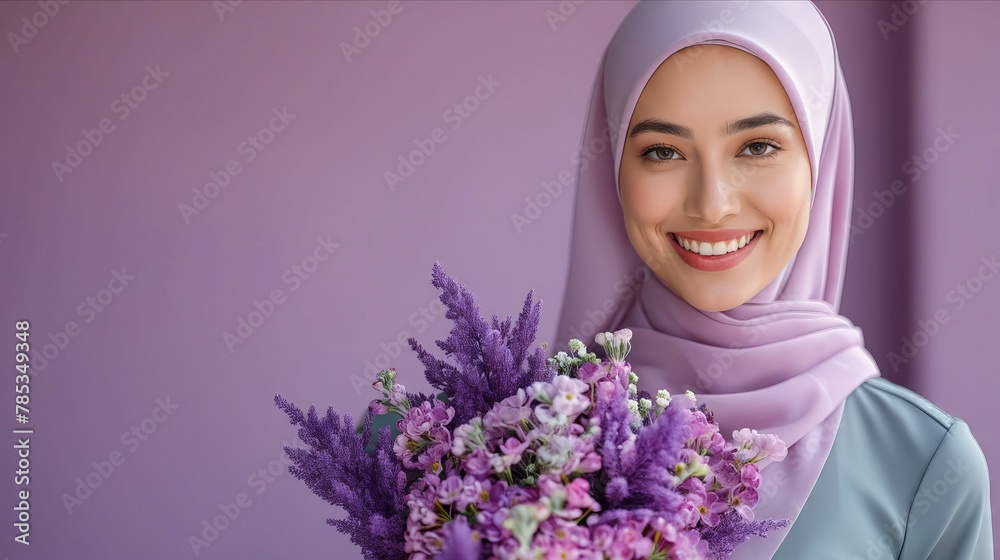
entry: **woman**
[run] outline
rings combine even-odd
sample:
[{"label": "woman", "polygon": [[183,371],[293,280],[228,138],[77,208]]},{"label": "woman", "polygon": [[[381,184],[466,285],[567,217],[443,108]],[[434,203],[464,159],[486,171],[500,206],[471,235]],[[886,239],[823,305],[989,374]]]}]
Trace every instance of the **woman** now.
[{"label": "woman", "polygon": [[[757,517],[790,518],[791,527],[744,544],[732,558],[929,558],[954,560],[992,558],[991,516],[986,462],[967,425],[911,392],[882,379],[857,327],[838,313],[846,259],[853,185],[853,135],[849,101],[832,34],[819,10],[809,2],[639,2],[620,26],[607,49],[592,92],[579,173],[570,270],[557,341],[627,327],[634,332],[629,359],[646,390],[694,391],[713,411],[725,433],[744,426],[778,434],[790,447],[787,459],[764,467]],[[630,301],[616,301],[634,279],[644,280]]]}]

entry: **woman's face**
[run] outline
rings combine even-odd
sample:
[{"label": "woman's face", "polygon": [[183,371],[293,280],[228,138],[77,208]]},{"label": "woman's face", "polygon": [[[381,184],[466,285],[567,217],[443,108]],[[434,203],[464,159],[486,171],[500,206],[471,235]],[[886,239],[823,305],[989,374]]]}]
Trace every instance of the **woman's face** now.
[{"label": "woman's face", "polygon": [[644,87],[631,118],[621,160],[619,179],[627,233],[635,250],[657,276],[692,306],[707,311],[725,311],[748,301],[780,273],[800,247],[806,234],[811,195],[811,171],[807,151],[793,108],[778,78],[766,63],[745,51],[720,45],[703,45],[680,50],[661,64]]}]

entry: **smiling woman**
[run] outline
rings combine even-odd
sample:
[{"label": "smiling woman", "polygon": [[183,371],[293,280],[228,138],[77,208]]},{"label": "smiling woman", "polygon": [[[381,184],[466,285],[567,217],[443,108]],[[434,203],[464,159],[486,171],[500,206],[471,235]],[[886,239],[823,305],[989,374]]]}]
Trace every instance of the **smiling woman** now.
[{"label": "smiling woman", "polygon": [[[801,245],[806,233],[811,189],[809,156],[792,106],[779,80],[764,61],[741,50],[719,45],[684,48],[662,63],[645,86],[632,115],[619,173],[620,195],[625,212],[625,228],[636,252],[659,263],[653,272],[693,306],[709,311],[732,309],[760,291],[782,270]],[[693,48],[702,49],[684,66],[674,63]]]},{"label": "smiling woman", "polygon": [[[811,2],[759,1],[733,13],[729,2],[639,2],[623,21],[608,46],[591,95],[584,147],[607,127],[616,132],[612,148],[579,172],[569,276],[557,339],[566,340],[586,323],[594,333],[628,327],[633,332],[630,360],[646,389],[691,390],[712,410],[723,435],[740,426],[775,434],[789,445],[787,459],[761,469],[768,484],[760,489],[755,515],[759,518],[789,518],[792,526],[743,545],[732,559],[855,558],[988,559],[993,551],[988,473],[983,454],[965,422],[945,413],[920,396],[883,379],[857,327],[839,312],[851,222],[854,140],[850,102],[834,39],[825,18]],[[649,270],[633,300],[598,325],[586,322],[619,277],[634,270]],[[705,25],[728,12],[724,25]]]}]

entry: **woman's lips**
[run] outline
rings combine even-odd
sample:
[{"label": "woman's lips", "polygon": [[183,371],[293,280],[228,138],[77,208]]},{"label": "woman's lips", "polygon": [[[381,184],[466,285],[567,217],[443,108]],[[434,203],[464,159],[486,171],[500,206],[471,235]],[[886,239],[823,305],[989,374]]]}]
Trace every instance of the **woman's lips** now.
[{"label": "woman's lips", "polygon": [[746,230],[728,229],[726,230],[671,232],[668,236],[679,255],[689,266],[702,271],[721,271],[734,267],[750,254],[764,230]]}]

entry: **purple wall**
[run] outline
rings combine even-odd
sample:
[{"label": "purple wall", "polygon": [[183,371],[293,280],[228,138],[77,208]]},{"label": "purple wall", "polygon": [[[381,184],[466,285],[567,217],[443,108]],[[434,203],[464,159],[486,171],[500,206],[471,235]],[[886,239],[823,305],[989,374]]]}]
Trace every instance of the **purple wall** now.
[{"label": "purple wall", "polygon": [[[279,392],[295,403],[359,413],[371,397],[365,364],[397,367],[409,389],[426,390],[417,362],[397,341],[413,334],[428,345],[450,329],[428,279],[434,259],[477,294],[484,313],[515,314],[529,288],[546,302],[540,339],[552,342],[567,266],[572,188],[546,200],[543,184],[571,172],[593,77],[605,45],[632,2],[585,2],[558,21],[560,2],[243,3],[220,13],[212,3],[6,2],[0,5],[3,148],[0,152],[0,339],[0,363],[14,365],[15,321],[29,319],[31,347],[47,354],[33,360],[30,398],[30,547],[12,544],[17,466],[12,433],[2,455],[7,529],[0,550],[12,558],[104,557],[109,558],[361,558],[347,540],[323,521],[341,515],[286,472],[280,446],[296,442],[295,432],[271,400]],[[979,70],[1000,45],[987,27],[1000,16],[1000,4],[926,3],[884,38],[878,24],[904,3],[818,2],[835,30],[854,106],[857,138],[857,205],[869,209],[898,178],[900,194],[863,228],[851,250],[843,312],[865,329],[867,344],[888,377],[920,390],[946,410],[968,420],[995,470],[1000,461],[1000,435],[989,432],[998,385],[992,370],[1000,286],[976,278],[981,257],[992,257],[1000,231],[992,214],[998,200],[985,164],[997,158],[997,75]],[[959,135],[918,178],[907,175],[907,160],[934,147],[940,129]],[[240,514],[196,555],[190,541],[231,502]],[[889,356],[924,325],[933,335],[897,372]],[[433,149],[403,182],[389,186],[384,175],[417,148]],[[549,204],[516,227],[511,214],[525,215],[526,198]],[[0,402],[13,409],[13,383],[0,387]],[[937,330],[930,323],[939,308],[949,320]],[[238,328],[249,316],[256,326],[239,339]],[[978,290],[966,302],[955,284]],[[346,57],[342,44],[363,44]]]}]

